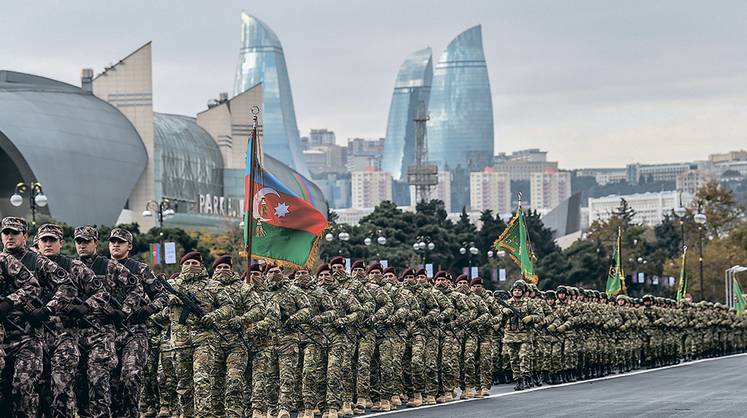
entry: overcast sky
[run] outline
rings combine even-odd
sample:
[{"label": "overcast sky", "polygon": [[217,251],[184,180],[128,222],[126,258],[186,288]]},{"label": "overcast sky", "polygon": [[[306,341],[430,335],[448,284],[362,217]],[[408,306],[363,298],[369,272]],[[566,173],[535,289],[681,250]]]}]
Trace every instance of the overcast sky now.
[{"label": "overcast sky", "polygon": [[564,168],[620,166],[632,162],[669,162],[705,159],[709,153],[747,148],[747,0],[723,0],[716,2],[688,0],[655,1],[547,0],[496,1],[332,0],[303,1],[165,0],[91,1],[75,0],[4,0],[0,17],[0,69],[22,71],[78,84],[81,67],[92,67],[96,73],[146,42],[153,41],[155,111],[194,115],[221,91],[231,92],[239,49],[240,13],[242,9],[270,24],[284,45],[299,128],[303,136],[312,128],[334,129],[340,143],[349,137],[384,137],[395,73],[408,54],[429,45],[434,50],[434,64],[452,38],[473,25],[481,23],[494,107],[496,153],[526,148],[542,148]]}]

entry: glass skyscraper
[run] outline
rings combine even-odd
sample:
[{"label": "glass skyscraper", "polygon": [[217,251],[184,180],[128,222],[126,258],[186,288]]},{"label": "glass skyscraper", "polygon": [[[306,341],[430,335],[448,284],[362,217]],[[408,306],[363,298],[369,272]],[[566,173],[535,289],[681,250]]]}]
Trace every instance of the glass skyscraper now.
[{"label": "glass skyscraper", "polygon": [[490,87],[481,34],[481,26],[477,25],[458,35],[447,47],[435,67],[429,102],[428,142],[429,160],[439,165],[441,169],[452,171],[458,167],[467,171],[478,171],[492,164],[494,149],[494,137],[493,112]]},{"label": "glass skyscraper", "polygon": [[422,104],[427,111],[433,73],[432,64],[432,52],[430,48],[425,48],[411,54],[400,67],[395,83],[388,120],[382,164],[382,170],[391,173],[394,181],[407,181],[407,167],[415,163],[416,141],[416,131],[414,119],[417,115],[418,107]]},{"label": "glass skyscraper", "polygon": [[288,73],[282,46],[276,34],[262,21],[242,11],[241,16],[241,45],[233,95],[237,95],[261,82],[263,94],[262,122],[264,152],[276,158],[305,176],[311,177],[303,159]]}]

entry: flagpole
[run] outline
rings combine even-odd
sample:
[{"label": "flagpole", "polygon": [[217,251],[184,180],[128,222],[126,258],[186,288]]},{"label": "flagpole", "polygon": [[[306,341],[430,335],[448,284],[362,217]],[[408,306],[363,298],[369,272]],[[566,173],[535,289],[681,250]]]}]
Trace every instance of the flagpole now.
[{"label": "flagpole", "polygon": [[248,198],[247,215],[247,225],[244,226],[247,228],[246,256],[247,264],[247,271],[251,268],[252,250],[252,239],[253,237],[252,224],[254,205],[254,193],[255,179],[257,164],[257,133],[258,115],[260,110],[258,106],[252,106],[251,110],[253,121],[250,152],[250,172],[248,190],[249,194]]}]

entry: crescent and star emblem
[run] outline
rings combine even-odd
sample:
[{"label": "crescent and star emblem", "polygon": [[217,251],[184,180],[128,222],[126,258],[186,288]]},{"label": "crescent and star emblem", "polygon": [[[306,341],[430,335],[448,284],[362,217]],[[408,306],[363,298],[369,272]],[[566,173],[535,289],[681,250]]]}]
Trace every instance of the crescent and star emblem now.
[{"label": "crescent and star emblem", "polygon": [[[271,188],[266,187],[261,189],[254,195],[253,204],[253,217],[259,221],[268,222],[271,218],[264,218],[260,212],[259,206],[262,202],[266,202],[265,196],[269,195],[273,195],[280,198],[279,193],[275,190]],[[280,202],[275,208],[275,215],[281,218],[286,216],[289,212],[289,207],[286,203]]]}]

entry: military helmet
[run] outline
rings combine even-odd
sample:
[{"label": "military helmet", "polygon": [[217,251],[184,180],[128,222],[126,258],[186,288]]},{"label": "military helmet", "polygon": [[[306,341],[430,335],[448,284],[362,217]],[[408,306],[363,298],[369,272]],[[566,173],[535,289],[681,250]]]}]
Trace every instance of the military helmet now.
[{"label": "military helmet", "polygon": [[498,289],[493,292],[493,294],[494,296],[503,300],[505,300],[509,299],[510,295],[509,294],[506,290],[500,289]]},{"label": "military helmet", "polygon": [[642,297],[642,301],[647,302],[645,301],[649,301],[653,302],[654,300],[654,298],[651,294],[647,294]]},{"label": "military helmet", "polygon": [[608,294],[605,292],[601,292],[599,297],[602,299],[607,300],[608,298]]},{"label": "military helmet", "polygon": [[528,290],[528,286],[526,282],[524,280],[520,279],[518,280],[516,280],[512,285],[511,289],[519,288],[520,289],[524,292],[526,292]]},{"label": "military helmet", "polygon": [[544,293],[544,298],[547,299],[556,299],[556,291],[552,290],[548,290],[542,293]]},{"label": "military helmet", "polygon": [[597,290],[592,290],[593,298],[595,299],[599,299],[600,297],[600,292]]},{"label": "military helmet", "polygon": [[559,285],[556,290],[556,293],[559,294],[561,293],[568,294],[568,288],[564,285]]}]

